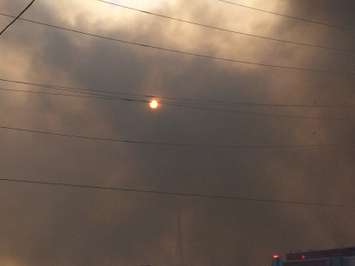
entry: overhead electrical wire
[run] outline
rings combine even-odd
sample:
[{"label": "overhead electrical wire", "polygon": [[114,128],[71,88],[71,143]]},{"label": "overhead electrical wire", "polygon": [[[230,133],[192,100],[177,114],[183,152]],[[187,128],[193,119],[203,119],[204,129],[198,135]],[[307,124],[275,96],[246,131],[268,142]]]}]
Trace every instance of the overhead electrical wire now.
[{"label": "overhead electrical wire", "polygon": [[[148,103],[149,103],[149,101],[141,99],[132,98],[115,96],[110,96],[97,94],[77,92],[69,93],[62,93],[47,91],[36,91],[24,89],[20,89],[6,88],[0,87],[0,91],[9,92],[17,92],[22,93],[37,94],[41,95],[60,96],[67,97],[80,98],[84,98],[88,99],[92,98],[105,100],[109,100],[113,101],[115,100],[131,102]],[[61,91],[65,90],[64,89],[60,89],[52,88],[50,89]]]},{"label": "overhead electrical wire", "polygon": [[89,93],[94,96],[115,96],[113,97],[121,96],[137,98],[142,98],[146,101],[148,101],[152,98],[158,98],[158,99],[171,101],[175,103],[191,103],[211,105],[234,106],[268,107],[277,108],[275,107],[286,108],[329,108],[333,109],[348,108],[354,108],[355,104],[315,104],[291,104],[277,103],[255,102],[229,101],[216,99],[204,98],[180,97],[175,97],[151,93],[147,94],[127,92],[116,90],[86,88],[82,87],[76,87],[64,85],[54,84],[50,84],[39,82],[34,82],[23,80],[18,80],[0,77],[0,81],[14,84],[25,85],[42,88],[72,92]]},{"label": "overhead electrical wire", "polygon": [[0,32],[0,38],[5,32],[5,31],[9,29],[23,14],[33,5],[36,0],[32,0],[16,17],[12,17],[14,18],[10,21],[11,22],[4,27],[6,28],[3,28]]},{"label": "overhead electrical wire", "polygon": [[270,113],[253,111],[237,110],[222,108],[217,108],[201,106],[195,106],[187,105],[172,103],[168,103],[168,105],[196,110],[205,111],[217,112],[228,113],[232,113],[245,116],[246,115],[260,117],[266,118],[265,117],[277,119],[294,119],[299,120],[297,119],[306,120],[313,120],[334,121],[344,121],[353,122],[355,119],[348,118],[344,117],[322,116],[317,116],[297,115],[281,113]]},{"label": "overhead electrical wire", "polygon": [[[62,26],[55,25],[43,22],[38,21],[31,19],[19,18],[20,21],[43,26],[67,32],[70,32],[82,35],[128,45],[146,48],[170,53],[196,57],[201,58],[212,60],[239,64],[252,66],[256,66],[268,68],[274,70],[289,70],[296,71],[317,73],[324,74],[347,75],[355,76],[355,71],[342,71],[326,69],[312,68],[297,66],[277,65],[273,64],[250,61],[225,57],[213,56],[214,55],[202,54],[173,48],[169,48],[146,43],[133,41],[111,37],[101,35]],[[0,16],[13,18],[14,16],[9,14],[3,13],[1,11]]]},{"label": "overhead electrical wire", "polygon": [[[184,108],[192,110],[206,111],[211,112],[218,112],[227,113],[246,116],[244,115],[260,117],[266,118],[265,117],[277,119],[300,119],[313,120],[336,121],[346,121],[353,122],[355,119],[347,118],[343,117],[315,116],[298,115],[279,113],[272,113],[252,111],[248,111],[235,109],[219,108],[214,107],[189,104],[172,102],[164,102],[163,104],[167,106],[171,106],[179,108]],[[130,98],[126,97],[103,95],[90,93],[88,94],[82,92],[73,94],[74,93],[59,93],[55,92],[26,90],[20,89],[4,88],[0,87],[0,91],[9,92],[30,93],[28,94],[42,95],[59,96],[77,98],[83,98],[90,99],[92,98],[101,100],[118,101],[116,100],[122,101],[140,103],[149,103],[149,101],[144,99]],[[57,89],[60,91],[65,89]]]},{"label": "overhead electrical wire", "polygon": [[245,8],[264,13],[286,18],[296,20],[313,24],[315,24],[331,28],[343,31],[349,31],[353,33],[353,30],[349,28],[342,26],[321,21],[302,17],[294,16],[273,11],[271,11],[255,7],[254,7],[244,4],[239,3],[234,1],[226,0],[215,0],[217,1],[231,5],[239,6]]},{"label": "overhead electrical wire", "polygon": [[[93,93],[93,95],[119,96],[142,97],[148,99],[154,97],[158,96],[157,95],[151,94],[141,94],[129,92],[124,92],[116,90],[98,89],[87,88],[81,87],[77,87],[65,85],[54,84],[50,84],[39,82],[34,82],[22,80],[18,80],[0,77],[0,81],[8,83],[11,83],[15,84],[32,86],[42,88],[67,91],[71,92],[73,91],[77,92],[78,91],[81,93]],[[159,98],[163,99],[168,98],[168,97],[159,96]]]},{"label": "overhead electrical wire", "polygon": [[149,15],[165,19],[183,23],[192,25],[204,28],[211,29],[216,31],[223,32],[251,37],[275,42],[282,43],[311,48],[321,49],[336,52],[355,55],[355,50],[350,50],[333,47],[316,44],[289,40],[281,39],[273,37],[266,36],[238,31],[224,28],[212,25],[197,22],[189,20],[161,14],[141,9],[134,7],[129,6],[104,0],[94,0],[96,1],[110,5],[116,6],[122,8]]},{"label": "overhead electrical wire", "polygon": [[43,130],[20,127],[16,127],[0,124],[0,129],[11,132],[15,132],[31,134],[44,135],[83,140],[89,141],[100,142],[117,143],[130,144],[152,146],[157,146],[177,148],[197,148],[201,150],[207,149],[208,150],[215,149],[232,150],[272,150],[281,151],[285,150],[306,151],[324,149],[355,149],[355,144],[350,143],[338,144],[311,144],[281,145],[268,144],[264,145],[244,144],[220,144],[198,143],[182,143],[166,141],[155,141],[134,139],[118,138],[111,137],[91,136],[67,133],[51,130]]},{"label": "overhead electrical wire", "polygon": [[5,182],[9,183],[33,185],[37,185],[75,189],[80,189],[113,192],[129,193],[146,194],[150,194],[158,196],[185,198],[191,198],[215,200],[241,201],[246,202],[262,203],[267,204],[290,205],[302,207],[341,208],[355,208],[355,206],[342,203],[315,202],[294,200],[272,199],[252,197],[247,196],[218,194],[210,194],[187,192],[176,192],[152,189],[146,189],[117,186],[90,185],[84,184],[79,184],[63,182],[45,181],[32,178],[12,178],[0,176],[0,182]]},{"label": "overhead electrical wire", "polygon": [[[102,93],[106,90],[99,90],[79,88],[63,86],[58,86],[40,83],[36,83],[23,81],[18,81],[14,80],[15,84],[27,85],[50,89],[62,92],[70,92],[70,94],[60,93],[56,93],[45,91],[37,91],[18,89],[0,87],[0,91],[25,93],[41,95],[59,96],[63,96],[75,98],[86,98],[88,99],[93,98],[102,100],[117,101],[117,100],[121,101],[143,103],[148,103],[153,97],[162,100],[159,96],[150,96],[135,94],[130,95],[127,93]],[[353,121],[352,117],[317,116],[302,115],[294,114],[253,111],[230,108],[226,108],[220,105],[215,106],[208,102],[189,102],[176,98],[174,100],[170,100],[173,98],[169,98],[162,103],[167,106],[171,106],[179,108],[185,108],[195,110],[213,112],[220,112],[241,115],[247,115],[251,116],[284,119],[302,119],[313,120],[336,121]],[[0,81],[12,82],[12,80],[0,78]],[[79,92],[75,91],[79,89]],[[122,94],[125,95],[123,98]]]}]

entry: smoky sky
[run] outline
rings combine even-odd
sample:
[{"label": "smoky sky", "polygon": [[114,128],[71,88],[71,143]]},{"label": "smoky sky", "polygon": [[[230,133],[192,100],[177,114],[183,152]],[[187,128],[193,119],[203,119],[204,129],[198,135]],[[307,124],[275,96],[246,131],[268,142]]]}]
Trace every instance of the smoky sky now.
[{"label": "smoky sky", "polygon": [[[348,209],[318,208],[246,202],[171,197],[142,194],[105,192],[1,183],[0,188],[0,264],[7,266],[41,266],[142,265],[219,266],[223,265],[268,266],[272,252],[340,247],[354,244],[354,213]],[[16,178],[22,177],[53,181],[182,192],[223,194],[271,199],[354,204],[354,152],[352,148],[303,151],[238,150],[179,148],[96,142],[13,132],[0,130],[0,176]],[[336,75],[248,66],[180,55],[121,44],[51,29],[18,21],[0,40],[0,77],[64,85],[186,98],[297,104],[351,104],[355,102],[354,78],[348,75]],[[287,119],[188,109],[162,105],[160,110],[152,113],[144,104],[124,102],[35,95],[0,91],[0,122],[10,126],[53,130],[74,134],[184,143],[280,145],[305,144],[354,144],[353,108],[338,109],[239,107],[243,111],[326,117],[347,117],[348,121],[300,119]],[[259,62],[354,72],[354,55],[278,43],[204,29],[104,5],[93,0],[38,0],[24,17],[114,37],[196,52]],[[251,33],[354,50],[354,33],[342,31],[228,5],[213,0],[167,1],[151,6],[145,1],[124,1],[125,4],[150,9],[156,12]],[[271,1],[243,1],[250,5],[291,15],[319,20],[355,29],[354,1]],[[27,2],[6,0],[0,2],[0,11],[15,15]],[[1,82],[0,87],[20,89],[34,89]],[[1,17],[0,25],[4,26],[9,21]]]}]

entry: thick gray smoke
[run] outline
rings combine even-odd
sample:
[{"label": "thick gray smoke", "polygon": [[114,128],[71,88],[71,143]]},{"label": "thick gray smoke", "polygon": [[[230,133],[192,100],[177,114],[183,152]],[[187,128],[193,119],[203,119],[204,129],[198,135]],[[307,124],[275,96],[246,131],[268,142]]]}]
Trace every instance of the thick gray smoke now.
[{"label": "thick gray smoke", "polygon": [[[349,209],[310,208],[258,203],[166,197],[128,193],[102,192],[2,183],[0,187],[0,264],[8,266],[46,266],[143,265],[219,265],[263,266],[269,264],[272,251],[283,252],[298,249],[313,249],[354,245],[355,232],[352,226],[355,216]],[[34,178],[44,180],[90,184],[111,185],[171,191],[241,195],[251,197],[352,204],[354,200],[354,152],[349,144],[349,149],[302,151],[265,151],[207,150],[101,143],[12,132],[0,130],[0,176]],[[330,75],[246,66],[166,53],[109,42],[19,22],[0,39],[0,77],[138,93],[235,101],[319,104],[347,104],[355,102],[354,78],[346,75]],[[143,104],[2,92],[0,96],[0,124],[40,129],[50,129],[76,134],[186,143],[235,144],[317,144],[354,142],[353,109],[324,109],[240,108],[249,111],[328,117],[332,116],[347,117],[349,121],[286,119],[194,110],[164,106],[157,112],[151,112]],[[107,6],[92,0],[39,0],[25,16],[39,20],[115,37],[214,55],[267,63],[348,71],[353,69],[354,57],[340,53],[276,43],[198,28]],[[348,49],[355,48],[351,34],[219,3],[213,0],[158,1],[153,5],[143,1],[123,2],[163,13],[247,32]],[[244,1],[253,5],[351,27],[355,26],[353,1],[343,1],[335,6],[330,1],[269,1]],[[5,0],[0,3],[0,11],[15,14],[25,2]],[[2,82],[0,86],[8,88],[25,88]],[[1,18],[0,25],[5,25],[7,19]]]}]

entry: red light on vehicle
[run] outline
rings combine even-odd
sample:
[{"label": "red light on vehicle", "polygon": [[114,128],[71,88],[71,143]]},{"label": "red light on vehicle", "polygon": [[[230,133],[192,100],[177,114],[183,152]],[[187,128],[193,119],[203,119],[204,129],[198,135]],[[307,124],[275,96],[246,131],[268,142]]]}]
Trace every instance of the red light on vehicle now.
[{"label": "red light on vehicle", "polygon": [[301,258],[301,260],[304,260],[305,259],[305,255],[302,255]]},{"label": "red light on vehicle", "polygon": [[281,257],[277,254],[275,254],[271,256],[273,257],[271,258],[275,259],[279,259]]}]

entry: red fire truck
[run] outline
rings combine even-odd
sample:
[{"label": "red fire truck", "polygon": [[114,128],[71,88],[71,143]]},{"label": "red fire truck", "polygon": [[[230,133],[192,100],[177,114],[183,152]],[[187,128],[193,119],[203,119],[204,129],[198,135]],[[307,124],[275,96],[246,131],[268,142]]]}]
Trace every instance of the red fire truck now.
[{"label": "red fire truck", "polygon": [[293,252],[288,254],[283,258],[280,256],[275,254],[272,258],[272,266],[355,266],[355,246],[350,248],[346,248],[325,250],[316,251],[298,252]]}]

